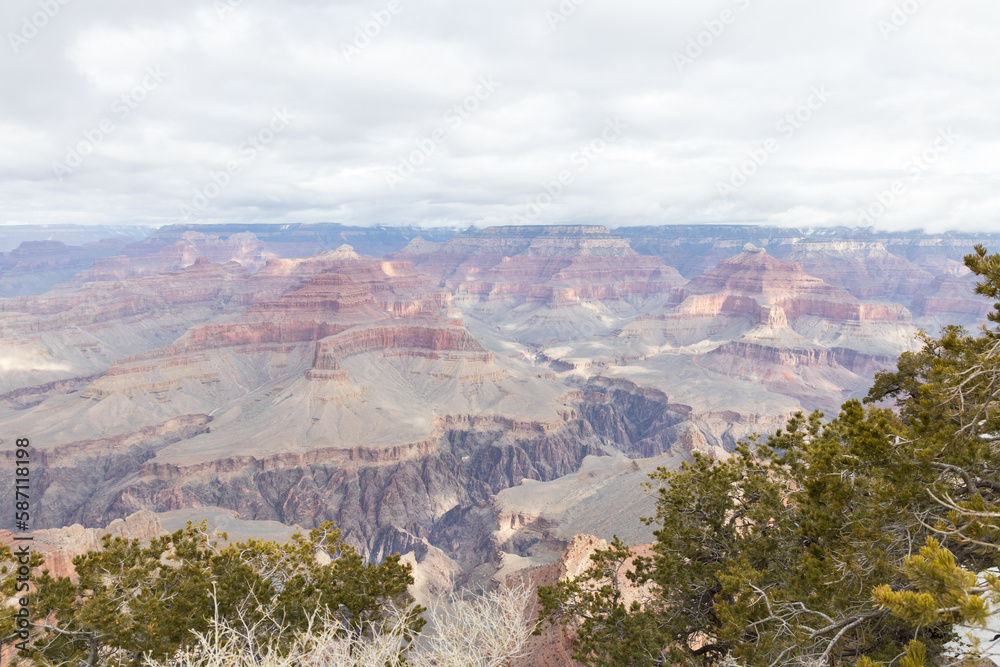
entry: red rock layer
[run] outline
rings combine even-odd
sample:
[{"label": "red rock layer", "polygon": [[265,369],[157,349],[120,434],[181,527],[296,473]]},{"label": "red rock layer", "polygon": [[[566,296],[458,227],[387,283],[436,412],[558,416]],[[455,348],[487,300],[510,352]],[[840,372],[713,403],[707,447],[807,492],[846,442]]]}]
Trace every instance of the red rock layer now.
[{"label": "red rock layer", "polygon": [[600,226],[546,227],[497,227],[459,235],[442,244],[430,244],[418,239],[392,257],[411,261],[416,268],[443,281],[457,293],[484,298],[503,299],[517,297],[544,302],[565,303],[589,299],[617,299],[669,292],[685,282],[675,270],[663,265],[656,258],[641,256],[630,248],[627,242]]},{"label": "red rock layer", "polygon": [[909,305],[914,297],[933,279],[933,275],[904,259],[889,252],[881,242],[842,242],[804,242],[795,244],[785,259],[800,264],[809,275],[815,276],[830,284],[843,288],[857,298],[865,300],[875,299],[892,301]]},{"label": "red rock layer", "polygon": [[692,298],[686,312],[708,311],[753,313],[755,303],[777,306],[783,309],[788,319],[809,315],[836,320],[910,322],[909,312],[899,304],[887,303],[863,303],[841,289],[805,273],[799,264],[774,258],[761,249],[748,245],[739,255],[720,262],[718,266],[691,280],[681,291],[682,298]]},{"label": "red rock layer", "polygon": [[381,324],[376,326],[355,329],[321,340],[317,347],[314,368],[319,369],[340,369],[337,360],[357,354],[377,350],[418,350],[432,352],[473,352],[475,359],[488,362],[493,358],[465,329],[451,326],[447,327]]},{"label": "red rock layer", "polygon": [[893,367],[897,358],[886,355],[872,355],[845,348],[817,348],[803,349],[781,348],[741,341],[733,341],[722,345],[712,352],[713,355],[726,355],[739,358],[750,359],[788,369],[797,368],[826,368],[839,366],[853,373],[871,375],[878,371]]},{"label": "red rock layer", "polygon": [[[142,510],[122,519],[116,519],[103,529],[85,528],[79,524],[61,528],[37,530],[30,533],[34,539],[31,543],[32,550],[43,555],[45,559],[41,569],[46,570],[54,577],[68,577],[74,581],[78,580],[72,561],[75,557],[101,548],[101,538],[105,535],[133,540],[147,541],[163,532],[157,515],[147,510]],[[13,534],[5,530],[0,530],[0,543],[9,546],[14,545]]]},{"label": "red rock layer", "polygon": [[956,323],[968,325],[974,322],[983,322],[988,314],[993,311],[993,304],[991,300],[972,293],[974,282],[970,273],[961,276],[953,275],[941,275],[925,286],[924,292],[914,298],[914,311],[923,316],[936,315]]},{"label": "red rock layer", "polygon": [[[448,352],[463,353],[463,359],[489,362],[493,359],[450,313],[450,294],[432,285],[427,277],[415,272],[408,263],[383,261],[359,256],[347,246],[304,260],[272,260],[257,274],[246,278],[250,291],[257,282],[275,288],[285,283],[296,286],[274,298],[258,301],[241,313],[192,328],[172,344],[120,360],[106,372],[106,378],[130,375],[136,378],[107,389],[107,382],[98,381],[87,394],[102,399],[110,391],[160,391],[176,386],[181,377],[206,383],[215,382],[219,375],[201,369],[209,350],[224,348],[243,348],[253,353],[267,351],[270,346],[316,344],[314,368],[308,374],[309,379],[344,380],[347,376],[340,368],[339,359],[356,354],[373,351],[428,357]],[[164,384],[142,379],[155,369],[189,367]]]},{"label": "red rock layer", "polygon": [[222,264],[234,261],[252,270],[260,269],[275,254],[266,249],[254,234],[248,232],[235,234],[224,240],[217,236],[209,236],[196,232],[186,232],[176,243],[164,247],[154,254],[136,257],[122,255],[100,259],[90,268],[80,273],[75,279],[75,283],[106,281],[119,281],[138,277],[164,274],[190,266],[200,259]]},{"label": "red rock layer", "polygon": [[[556,562],[535,567],[507,576],[501,585],[515,585],[523,583],[533,586],[551,586],[559,581],[571,579],[584,573],[593,563],[591,556],[598,550],[609,547],[606,541],[590,535],[576,535],[563,554]],[[540,634],[531,637],[524,656],[510,661],[514,667],[571,667],[578,664],[572,657],[572,642],[575,634],[574,629],[561,624],[543,628]],[[634,558],[624,562],[618,577],[625,605],[629,605],[634,601],[641,602],[645,592],[628,580],[625,575],[634,569]],[[639,545],[631,548],[635,556],[651,557],[652,552],[648,545]],[[528,613],[532,621],[537,621],[540,607],[536,597]]]},{"label": "red rock layer", "polygon": [[[178,307],[201,302],[222,303],[235,306],[248,305],[255,298],[252,292],[242,289],[249,276],[245,269],[235,264],[220,265],[200,261],[185,269],[165,276],[136,279],[114,284],[100,283],[69,287],[38,296],[17,297],[0,300],[0,313],[20,314],[36,323],[20,331],[43,330],[54,331],[66,327],[86,325],[140,315],[155,307]],[[5,324],[10,325],[11,319],[5,317]]]},{"label": "red rock layer", "polygon": [[[447,315],[441,311],[450,301],[449,295],[430,285],[425,277],[414,272],[408,264],[326,253],[312,260],[286,266],[284,261],[269,263],[259,276],[266,280],[270,274],[291,270],[293,276],[300,272],[307,274],[322,270],[300,286],[274,299],[255,304],[234,322],[210,325],[191,330],[176,345],[186,350],[225,346],[309,342],[336,335],[355,327],[398,319],[401,324],[413,317],[430,318],[431,324]],[[401,342],[417,334],[403,326],[397,329],[385,324],[379,329],[353,334],[359,345],[375,345],[380,341],[394,350],[404,346]],[[421,347],[421,341],[414,338],[415,347]],[[468,338],[463,328],[458,333]]]}]

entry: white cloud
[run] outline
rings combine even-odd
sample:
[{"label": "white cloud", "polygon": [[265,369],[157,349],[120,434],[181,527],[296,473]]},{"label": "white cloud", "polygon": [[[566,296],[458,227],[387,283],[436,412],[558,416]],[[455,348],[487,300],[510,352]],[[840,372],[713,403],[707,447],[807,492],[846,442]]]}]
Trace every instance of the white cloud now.
[{"label": "white cloud", "polygon": [[[356,224],[512,222],[611,117],[621,117],[630,126],[617,143],[590,164],[539,218],[540,222],[586,221],[613,224],[761,222],[785,225],[856,224],[858,212],[901,174],[903,164],[942,128],[953,127],[961,138],[876,224],[889,228],[995,229],[1000,213],[995,155],[1000,154],[1000,53],[994,47],[1000,6],[988,0],[954,3],[924,2],[893,33],[882,34],[900,0],[805,3],[788,0],[695,1],[586,0],[553,29],[545,11],[559,11],[559,1],[508,0],[400,2],[401,8],[349,62],[342,50],[388,1],[180,0],[153,4],[109,0],[98,5],[71,0],[14,53],[10,40],[38,10],[37,0],[11,0],[1,8],[0,85],[6,93],[0,112],[0,223],[168,223],[180,221],[180,208],[278,108],[294,111],[296,121],[242,171],[200,216],[213,221],[336,221]],[[833,95],[735,194],[722,199],[717,187],[752,149],[776,133],[775,122],[801,105],[813,86],[825,86]],[[384,175],[440,124],[443,113],[470,94],[482,76],[493,76],[502,86],[454,130],[407,181],[390,191]],[[170,73],[62,183],[51,167],[109,114],[113,103],[140,83],[149,66]],[[673,56],[701,38],[706,46],[681,73]],[[725,9],[734,17],[719,34],[701,35]]]}]

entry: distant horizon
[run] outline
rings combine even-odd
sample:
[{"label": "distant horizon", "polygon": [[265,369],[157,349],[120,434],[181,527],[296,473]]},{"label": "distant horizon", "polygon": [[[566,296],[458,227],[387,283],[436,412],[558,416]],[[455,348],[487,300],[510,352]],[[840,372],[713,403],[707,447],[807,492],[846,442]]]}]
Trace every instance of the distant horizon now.
[{"label": "distant horizon", "polygon": [[473,228],[479,230],[504,227],[601,227],[611,230],[671,227],[704,228],[756,228],[805,232],[810,233],[820,230],[838,230],[869,234],[904,234],[978,236],[1000,236],[1000,228],[996,231],[953,229],[929,230],[925,228],[911,228],[887,229],[876,226],[842,225],[777,225],[766,223],[739,222],[695,223],[671,222],[651,224],[616,225],[597,222],[557,222],[520,224],[514,223],[483,224],[479,223],[434,224],[404,223],[395,224],[377,223],[368,224],[326,221],[296,222],[227,222],[194,223],[170,222],[161,224],[141,223],[26,223],[0,222],[0,231],[17,229],[34,230],[67,228],[82,230],[104,228],[143,229],[156,230],[171,227],[211,228],[216,227],[281,227],[334,225],[354,229],[405,229],[452,230],[463,232]]}]

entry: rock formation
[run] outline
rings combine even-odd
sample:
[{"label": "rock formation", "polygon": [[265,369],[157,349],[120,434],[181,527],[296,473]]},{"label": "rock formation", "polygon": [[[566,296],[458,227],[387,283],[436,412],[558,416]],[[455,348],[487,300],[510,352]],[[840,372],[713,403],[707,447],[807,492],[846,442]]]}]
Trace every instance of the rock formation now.
[{"label": "rock formation", "polygon": [[684,282],[678,273],[652,257],[639,255],[621,238],[598,226],[526,227],[498,227],[457,235],[444,243],[434,244],[418,239],[391,256],[411,261],[417,269],[434,277],[454,293],[457,303],[467,315],[504,330],[521,343],[546,344],[559,340],[578,339],[606,333],[641,311],[643,304],[655,298],[664,299]]},{"label": "rock formation", "polygon": [[[903,305],[913,313],[915,324],[934,335],[943,323],[971,325],[981,322],[982,301],[974,299],[960,303],[949,299],[952,310],[937,316],[933,296],[938,281],[962,276],[968,283],[959,291],[967,299],[972,282],[962,260],[978,242],[992,248],[1000,246],[1000,235],[953,232],[938,235],[915,232],[884,232],[863,228],[840,228],[800,229],[729,225],[674,226],[618,228],[615,232],[626,238],[637,251],[659,257],[664,263],[678,268],[685,277],[692,278],[708,270],[722,260],[733,255],[747,240],[765,249],[771,256],[800,263],[806,273],[847,291],[860,300],[888,301]],[[923,306],[929,296],[932,300],[926,313]]]},{"label": "rock formation", "polygon": [[[41,387],[53,382],[81,382],[104,371],[115,359],[143,352],[173,341],[193,325],[226,311],[243,308],[257,299],[267,296],[267,286],[249,288],[247,270],[235,263],[220,265],[201,260],[182,270],[164,275],[113,282],[93,282],[76,285],[64,285],[42,295],[0,299],[0,367],[6,371],[0,378],[0,392]],[[25,401],[23,392],[15,398]]]},{"label": "rock formation", "polygon": [[[47,570],[54,577],[68,577],[76,583],[76,574],[72,561],[77,556],[100,549],[104,534],[131,540],[147,541],[164,532],[156,514],[147,510],[142,510],[122,519],[116,519],[103,528],[85,528],[79,524],[58,528],[32,531],[31,551],[42,554],[45,560],[42,569]],[[13,534],[6,530],[0,530],[0,543],[9,546],[14,545]]]},{"label": "rock formation", "polygon": [[155,253],[139,256],[119,255],[98,260],[93,266],[79,273],[74,281],[80,283],[104,281],[117,281],[172,272],[191,266],[201,259],[221,264],[233,261],[253,272],[257,271],[271,258],[277,258],[276,254],[266,249],[253,233],[247,232],[234,234],[223,240],[218,236],[190,231],[183,233],[175,243],[163,246]]},{"label": "rock formation", "polygon": [[6,254],[0,252],[0,298],[7,297],[42,294],[57,284],[69,280],[101,258],[116,254],[130,242],[129,238],[119,237],[89,243],[79,246],[68,245],[58,240],[25,241]]},{"label": "rock formation", "polygon": [[[608,548],[608,541],[591,535],[581,534],[575,536],[557,560],[547,564],[524,568],[515,573],[506,576],[499,574],[501,585],[514,585],[523,582],[535,587],[553,585],[558,581],[570,579],[584,573],[592,563],[590,556],[597,551]],[[514,660],[512,664],[517,667],[569,667],[578,663],[572,659],[573,629],[560,624],[542,628],[542,632],[530,639],[525,656]],[[633,569],[633,559],[625,561],[618,580],[624,603],[628,605],[637,600],[641,600],[644,593],[625,577],[625,573]],[[635,556],[649,557],[653,554],[648,545],[637,545],[631,548]],[[539,606],[536,602],[530,611],[532,620],[537,620]]]},{"label": "rock formation", "polygon": [[675,374],[691,372],[692,366],[710,371],[700,382],[703,394],[711,392],[707,384],[720,376],[757,386],[768,393],[787,396],[807,408],[835,409],[847,396],[864,391],[876,371],[891,367],[900,352],[914,347],[916,330],[909,312],[897,303],[860,301],[847,292],[805,273],[800,265],[770,256],[764,249],[747,243],[742,251],[693,279],[678,291],[677,301],[633,320],[620,331],[614,344],[575,345],[547,350],[545,355],[576,366],[577,360],[601,360],[606,368],[658,369]]}]

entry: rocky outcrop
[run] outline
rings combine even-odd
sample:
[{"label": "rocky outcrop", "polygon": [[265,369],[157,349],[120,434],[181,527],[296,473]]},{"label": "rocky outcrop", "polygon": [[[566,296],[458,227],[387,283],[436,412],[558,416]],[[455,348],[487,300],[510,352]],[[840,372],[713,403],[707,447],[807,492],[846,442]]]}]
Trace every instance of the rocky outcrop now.
[{"label": "rocky outcrop", "polygon": [[785,259],[798,263],[810,274],[847,291],[858,299],[867,300],[886,300],[912,307],[913,299],[933,278],[932,274],[914,265],[908,259],[891,254],[882,242],[848,241],[810,242],[804,241],[795,244]]},{"label": "rocky outcrop", "polygon": [[314,369],[339,368],[335,363],[339,359],[374,350],[387,351],[392,350],[411,351],[415,354],[432,357],[449,352],[472,352],[476,360],[487,362],[492,361],[492,355],[463,328],[452,326],[427,326],[382,324],[353,330],[324,338],[317,347]]},{"label": "rocky outcrop", "polygon": [[117,253],[131,241],[123,236],[83,244],[79,246],[69,245],[57,240],[26,241],[6,254],[0,252],[0,298],[42,294],[55,285],[69,280],[101,258]]},{"label": "rocky outcrop", "polygon": [[[719,411],[705,411],[672,399],[660,388],[641,386],[628,380],[597,376],[589,381],[579,408],[582,416],[598,436],[632,458],[653,457],[666,452],[673,452],[686,459],[694,450],[713,455],[717,451],[732,450],[739,440],[755,432],[768,433],[782,426],[792,414],[788,413],[764,414],[759,412]],[[691,433],[692,426],[698,431],[697,437]]]},{"label": "rocky outcrop", "polygon": [[[156,463],[155,454],[163,445],[196,435],[197,424],[164,426],[157,430],[105,442],[78,443],[39,461],[45,469],[37,491],[45,512],[38,515],[38,525],[63,525],[70,522],[99,523],[105,517],[124,517],[142,508],[162,512],[205,505],[235,510],[242,519],[277,520],[289,525],[314,526],[325,520],[335,520],[349,541],[375,560],[391,553],[411,551],[422,540],[439,547],[451,557],[475,565],[492,558],[486,531],[449,531],[459,517],[486,504],[493,493],[530,479],[549,481],[576,470],[585,456],[601,453],[600,442],[586,423],[574,419],[554,428],[531,424],[510,428],[501,423],[470,428],[459,420],[429,441],[404,447],[320,450],[301,456],[278,454],[270,458],[236,457],[188,467]],[[88,482],[102,466],[107,470],[98,484]],[[70,493],[71,486],[86,490]]]},{"label": "rocky outcrop", "polygon": [[[916,329],[908,309],[897,303],[860,301],[844,290],[805,273],[800,265],[775,258],[758,246],[746,243],[742,250],[629,319],[621,328],[587,339],[553,343],[536,357],[567,378],[629,379],[646,389],[670,394],[672,403],[686,406],[700,419],[712,420],[712,427],[700,427],[711,447],[730,447],[750,433],[741,425],[722,426],[715,415],[731,412],[779,426],[783,419],[800,409],[833,409],[846,397],[863,393],[876,371],[892,367],[899,354],[916,346]],[[674,427],[682,422],[671,420],[654,425],[661,444],[646,441],[637,452],[648,457],[664,451],[680,436]],[[712,433],[728,433],[721,441]]]},{"label": "rocky outcrop", "polygon": [[[887,232],[866,228],[838,228],[800,229],[729,225],[672,226],[619,228],[614,232],[625,237],[638,252],[659,257],[666,264],[678,268],[682,275],[692,278],[710,269],[748,241],[765,248],[771,256],[800,263],[806,273],[849,292],[858,299],[894,302],[906,306],[918,320],[917,324],[933,334],[945,323],[974,324],[981,322],[981,304],[973,300],[961,304],[946,298],[944,302],[927,301],[928,309],[924,310],[925,299],[937,291],[933,284],[943,278],[957,276],[964,272],[963,257],[979,242],[992,249],[1000,245],[1000,234],[951,232],[942,234],[911,232]],[[935,313],[939,304],[951,309]],[[963,297],[968,297],[968,290],[958,290]]]},{"label": "rocky outcrop", "polygon": [[[905,309],[895,304],[860,302],[845,291],[805,273],[800,265],[771,257],[763,248],[748,243],[738,255],[720,262],[717,267],[691,280],[681,291],[683,301],[679,309],[690,313],[731,311],[757,315],[753,310],[753,304],[782,307],[788,320],[808,315],[834,320],[880,321],[907,322],[911,319]],[[685,301],[690,303],[685,309]]]},{"label": "rocky outcrop", "polygon": [[748,244],[742,252],[692,280],[679,291],[680,302],[651,317],[640,319],[625,329],[624,337],[650,337],[649,342],[681,347],[719,338],[732,340],[751,331],[755,339],[770,338],[772,343],[782,338],[801,347],[807,338],[820,345],[849,336],[870,339],[877,351],[903,351],[894,340],[883,346],[885,336],[868,332],[873,327],[895,328],[909,336],[914,332],[910,313],[900,304],[861,302],[847,292],[804,273],[799,265],[771,257],[762,249]]},{"label": "rocky outcrop", "polygon": [[[112,514],[107,511],[108,506],[124,486],[123,482],[136,475],[145,463],[155,457],[158,451],[171,444],[181,442],[209,431],[210,418],[206,415],[188,415],[112,437],[79,441],[48,449],[34,449],[31,454],[37,466],[33,471],[33,490],[37,502],[33,503],[32,517],[36,528],[53,528],[78,523],[91,527],[103,526],[113,519],[122,518],[142,507],[136,507],[130,512]],[[0,492],[0,501],[13,506],[14,488],[2,488]],[[0,452],[0,460],[9,466],[14,464],[13,449]]]},{"label": "rocky outcrop", "polygon": [[[41,569],[46,570],[54,577],[68,577],[75,583],[77,579],[73,559],[90,551],[101,550],[103,536],[108,535],[114,538],[147,542],[163,532],[160,522],[156,514],[147,510],[142,510],[122,519],[116,519],[103,528],[85,528],[79,524],[75,524],[61,528],[37,530],[31,533],[32,538],[31,547],[33,551],[42,555],[45,559]],[[14,545],[13,534],[5,530],[0,530],[0,543],[9,546]]]},{"label": "rocky outcrop", "polygon": [[684,283],[678,273],[651,257],[641,256],[629,247],[627,242],[599,226],[560,226],[552,227],[512,226],[488,228],[478,232],[458,235],[443,244],[428,244],[420,238],[391,256],[412,262],[419,270],[442,280],[459,293],[489,298],[523,297],[539,301],[571,302],[583,299],[606,299],[666,293]]},{"label": "rocky outcrop", "polygon": [[278,255],[266,249],[253,233],[247,232],[232,234],[225,239],[195,231],[183,232],[176,242],[162,247],[155,253],[139,256],[119,255],[98,260],[93,266],[79,273],[73,281],[79,284],[90,282],[121,281],[140,277],[160,275],[177,271],[192,265],[201,260],[219,264],[224,264],[233,261],[253,272],[263,267],[267,260]]},{"label": "rocky outcrop", "polygon": [[895,368],[896,356],[869,354],[846,348],[801,348],[775,347],[747,341],[736,341],[721,345],[698,359],[701,365],[721,374],[763,386],[768,391],[793,397],[809,407],[835,413],[843,401],[853,395],[864,392],[876,372]]},{"label": "rocky outcrop", "polygon": [[495,534],[498,519],[489,503],[497,493],[527,481],[552,482],[578,470],[585,456],[603,456],[610,446],[640,458],[669,452],[683,459],[696,450],[715,457],[738,436],[764,425],[737,414],[723,415],[695,414],[689,406],[671,403],[664,394],[623,381],[595,379],[585,391],[568,394],[569,404],[557,422],[520,421],[494,415],[452,415],[438,419],[432,437],[405,445],[314,448],[302,453],[276,452],[269,456],[229,454],[190,464],[170,463],[161,460],[164,449],[193,442],[210,433],[214,422],[205,415],[194,415],[110,439],[77,442],[37,453],[41,468],[39,525],[62,525],[73,522],[94,525],[144,509],[162,512],[205,506],[234,510],[241,519],[279,521],[288,525],[313,526],[324,520],[335,520],[350,541],[371,558],[433,547],[470,571],[485,562],[495,562],[499,549],[527,549],[536,537],[523,544],[498,545]]},{"label": "rocky outcrop", "polygon": [[641,256],[630,248],[627,242],[599,226],[519,227],[490,227],[458,235],[443,244],[430,244],[418,239],[391,257],[409,261],[419,270],[433,276],[454,293],[458,304],[466,314],[509,330],[517,339],[527,343],[546,343],[566,337],[582,338],[613,328],[623,315],[634,314],[642,302],[667,296],[684,282],[679,274],[652,257]]},{"label": "rocky outcrop", "polygon": [[[231,383],[219,366],[219,349],[251,356],[296,356],[313,360],[307,379],[343,381],[349,377],[341,368],[342,359],[367,352],[438,360],[456,352],[465,363],[491,364],[492,356],[467,332],[451,304],[450,295],[432,286],[426,277],[414,272],[408,264],[363,258],[347,245],[306,260],[273,260],[244,283],[250,290],[259,283],[266,287],[238,314],[224,314],[206,323],[191,327],[172,344],[119,359],[83,394],[101,401],[115,394],[157,393],[176,389],[188,382],[222,387],[230,383],[233,391],[246,392],[244,383]],[[502,370],[485,368],[466,377],[503,376]],[[285,284],[286,290],[273,298],[265,298],[270,289],[276,289]],[[216,266],[199,259],[197,266]],[[252,382],[264,382],[259,375]]]},{"label": "rocky outcrop", "polygon": [[919,323],[931,332],[946,324],[956,324],[965,326],[970,328],[985,322],[987,315],[994,309],[991,300],[972,293],[976,277],[970,272],[964,271],[957,274],[946,274],[938,276],[923,286],[922,291],[913,298],[913,308]]},{"label": "rocky outcrop", "polygon": [[681,301],[647,317],[634,319],[620,334],[624,348],[634,350],[631,357],[619,358],[619,362],[676,354],[688,355],[695,363],[718,374],[757,385],[770,392],[785,395],[801,401],[805,407],[831,409],[845,397],[864,389],[876,371],[891,367],[899,353],[916,347],[916,330],[909,311],[898,303],[860,301],[841,289],[805,273],[798,264],[774,258],[757,246],[748,243],[740,253],[692,280],[679,291]]},{"label": "rocky outcrop", "polygon": [[[533,587],[553,585],[559,581],[568,580],[581,575],[593,565],[591,557],[596,551],[609,548],[608,542],[591,535],[582,534],[575,536],[562,555],[555,562],[530,568],[504,576],[501,585],[527,584]],[[517,667],[569,667],[579,664],[572,659],[572,644],[575,633],[573,628],[560,624],[540,628],[541,632],[530,639],[524,657],[513,660],[511,664]],[[626,578],[626,574],[634,569],[634,557],[625,562],[619,573],[618,584],[622,593],[622,602],[628,606],[634,601],[642,602],[645,592]],[[648,545],[637,545],[631,549],[636,556],[649,557],[652,553]],[[531,620],[537,621],[540,608],[536,598],[529,612]]]},{"label": "rocky outcrop", "polygon": [[102,373],[114,360],[153,349],[173,341],[194,325],[226,312],[235,312],[268,295],[268,290],[250,289],[248,281],[250,274],[236,263],[219,265],[200,260],[191,266],[175,273],[114,283],[89,283],[77,286],[67,285],[39,296],[18,297],[0,300],[0,354],[7,372],[0,376],[0,392]]}]

